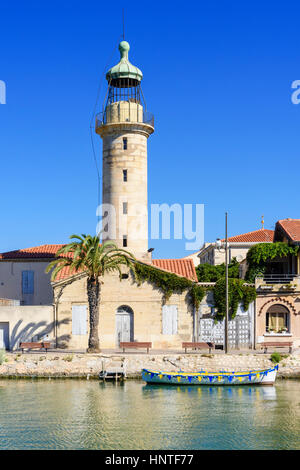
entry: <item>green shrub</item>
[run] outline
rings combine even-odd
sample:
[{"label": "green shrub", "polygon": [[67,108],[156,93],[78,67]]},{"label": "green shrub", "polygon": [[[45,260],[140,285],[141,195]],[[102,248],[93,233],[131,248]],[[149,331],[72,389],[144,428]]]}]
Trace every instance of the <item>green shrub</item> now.
[{"label": "green shrub", "polygon": [[155,267],[136,263],[134,270],[135,272],[135,278],[139,286],[144,282],[149,282],[163,293],[163,304],[175,293],[181,294],[184,290],[189,293],[192,305],[198,310],[201,300],[205,297],[206,290],[203,286],[199,286],[194,282],[184,277],[178,276],[176,274],[163,271],[160,270]]},{"label": "green shrub", "polygon": [[282,360],[282,356],[277,352],[273,352],[275,353],[272,353],[271,357],[271,361],[274,363],[278,363]]},{"label": "green shrub", "polygon": [[254,282],[257,276],[262,276],[265,274],[268,263],[275,258],[283,258],[289,256],[289,255],[296,256],[299,250],[299,246],[291,246],[284,242],[276,242],[274,243],[260,243],[255,245],[249,249],[246,259],[247,259],[248,268],[245,279],[250,282]]},{"label": "green shrub", "polygon": [[6,359],[6,354],[4,349],[1,349],[0,352],[0,364],[1,366],[4,362],[8,361]]},{"label": "green shrub", "polygon": [[[198,282],[217,282],[220,278],[225,277],[225,263],[218,265],[210,265],[208,262],[203,264],[199,264],[196,268],[196,272],[198,277]],[[239,278],[239,264],[235,257],[228,265],[228,274],[229,278]]]},{"label": "green shrub", "polygon": [[[231,318],[235,318],[239,304],[243,304],[242,305],[245,311],[248,310],[249,304],[256,299],[256,292],[255,287],[249,285],[242,279],[228,278],[228,293],[229,313]],[[226,285],[225,278],[220,278],[215,284],[212,289],[214,297],[215,306],[217,311],[216,319],[221,321],[224,317],[226,312]]]},{"label": "green shrub", "polygon": [[71,362],[73,359],[73,355],[69,355],[64,357],[61,359],[67,362]]}]

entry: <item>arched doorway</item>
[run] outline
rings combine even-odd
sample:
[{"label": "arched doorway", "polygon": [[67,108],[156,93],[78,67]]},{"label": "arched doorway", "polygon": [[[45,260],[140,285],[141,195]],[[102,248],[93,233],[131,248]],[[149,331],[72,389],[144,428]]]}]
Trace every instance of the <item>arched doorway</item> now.
[{"label": "arched doorway", "polygon": [[270,306],[266,313],[266,332],[269,333],[283,334],[290,331],[290,313],[287,307],[281,304],[277,304]]},{"label": "arched doorway", "polygon": [[120,342],[130,342],[134,341],[133,324],[133,310],[129,306],[123,305],[117,308],[116,315],[116,344],[119,348]]}]

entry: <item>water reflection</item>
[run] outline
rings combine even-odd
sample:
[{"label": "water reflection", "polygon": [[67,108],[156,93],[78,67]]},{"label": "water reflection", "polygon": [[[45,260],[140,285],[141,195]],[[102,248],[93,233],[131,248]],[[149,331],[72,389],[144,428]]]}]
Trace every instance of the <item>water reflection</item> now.
[{"label": "water reflection", "polygon": [[146,394],[150,394],[153,396],[162,395],[168,391],[168,393],[175,393],[190,394],[197,393],[198,397],[202,392],[211,396],[217,396],[218,398],[231,397],[241,397],[245,394],[249,396],[253,395],[256,399],[263,396],[266,399],[276,399],[276,386],[261,386],[249,385],[237,386],[239,385],[231,386],[190,386],[156,385],[147,384],[143,386],[143,392]]},{"label": "water reflection", "polygon": [[65,380],[49,381],[2,381],[0,383],[0,449],[203,449],[299,449],[300,413],[300,382],[292,381],[278,382],[274,387],[252,386],[213,387],[207,386],[175,386],[145,385],[141,382],[128,381],[123,384],[106,383]]},{"label": "water reflection", "polygon": [[276,400],[277,395],[276,394],[276,387],[264,387],[262,386],[261,388],[263,395],[266,400]]}]

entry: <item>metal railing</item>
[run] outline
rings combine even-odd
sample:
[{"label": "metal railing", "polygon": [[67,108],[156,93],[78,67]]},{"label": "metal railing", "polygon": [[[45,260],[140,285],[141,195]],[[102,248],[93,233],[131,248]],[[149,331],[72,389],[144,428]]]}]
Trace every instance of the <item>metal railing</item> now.
[{"label": "metal railing", "polygon": [[135,120],[134,118],[135,116],[131,118],[129,118],[127,114],[121,114],[117,116],[114,116],[113,122],[109,119],[107,119],[107,115],[106,111],[103,112],[101,112],[96,115],[96,128],[102,127],[103,126],[107,124],[120,123],[142,123],[147,124],[153,127],[154,127],[154,115],[151,113],[146,111],[142,113],[142,116],[138,116]]},{"label": "metal railing", "polygon": [[299,279],[299,276],[295,274],[267,274],[262,276],[258,276],[258,279],[263,279],[266,283],[267,284],[288,284],[294,281],[295,278]]}]

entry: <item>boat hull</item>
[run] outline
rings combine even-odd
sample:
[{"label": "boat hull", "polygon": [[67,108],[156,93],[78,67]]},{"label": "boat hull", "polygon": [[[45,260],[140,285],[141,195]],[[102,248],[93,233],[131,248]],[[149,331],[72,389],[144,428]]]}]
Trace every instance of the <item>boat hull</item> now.
[{"label": "boat hull", "polygon": [[278,370],[278,365],[273,368],[261,370],[254,370],[239,372],[228,372],[224,371],[216,372],[209,372],[185,373],[181,371],[177,372],[168,372],[156,371],[145,369],[142,370],[142,379],[146,382],[150,384],[184,385],[231,385],[273,385],[276,379],[276,375]]}]

